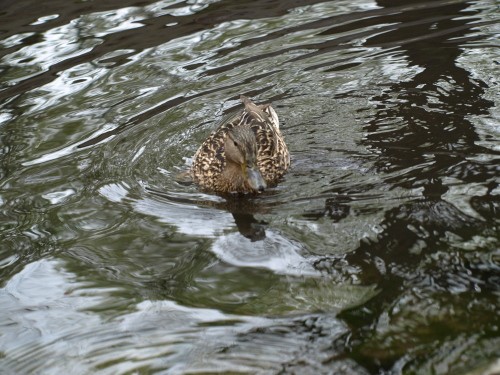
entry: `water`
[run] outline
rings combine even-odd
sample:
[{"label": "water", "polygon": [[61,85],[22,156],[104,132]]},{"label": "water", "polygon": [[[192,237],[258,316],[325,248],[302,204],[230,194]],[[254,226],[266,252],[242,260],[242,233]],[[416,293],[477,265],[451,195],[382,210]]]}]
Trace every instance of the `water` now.
[{"label": "water", "polygon": [[[491,374],[500,372],[500,328],[499,143],[499,15],[496,1],[299,1],[167,1],[37,2],[25,0],[4,3],[0,12],[0,227],[0,372],[8,374],[51,373],[92,374],[202,373]],[[292,156],[292,168],[281,184],[257,197],[231,200],[208,194],[176,180],[202,141],[225,115],[238,108],[240,93],[262,103],[272,102],[282,121],[282,129]]]}]

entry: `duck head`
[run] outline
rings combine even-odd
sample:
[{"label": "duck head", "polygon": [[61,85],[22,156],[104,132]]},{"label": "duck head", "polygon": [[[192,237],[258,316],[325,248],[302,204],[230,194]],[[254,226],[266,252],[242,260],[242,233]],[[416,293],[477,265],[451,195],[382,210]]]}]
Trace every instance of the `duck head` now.
[{"label": "duck head", "polygon": [[238,126],[228,131],[225,143],[225,151],[227,162],[235,165],[239,168],[237,170],[245,184],[253,191],[257,192],[262,192],[267,186],[257,165],[257,143],[255,135],[251,128],[248,126]]}]

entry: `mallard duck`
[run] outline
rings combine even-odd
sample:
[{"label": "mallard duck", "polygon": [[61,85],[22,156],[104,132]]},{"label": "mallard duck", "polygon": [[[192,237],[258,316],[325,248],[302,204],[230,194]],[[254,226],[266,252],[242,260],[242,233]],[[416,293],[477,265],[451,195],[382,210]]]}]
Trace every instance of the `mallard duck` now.
[{"label": "mallard duck", "polygon": [[261,192],[269,186],[276,184],[285,173],[290,165],[290,155],[279,128],[279,122],[277,114],[270,104],[256,105],[248,98],[242,95],[240,99],[245,107],[242,111],[223,122],[203,143],[194,155],[191,173],[194,182],[204,189],[221,193],[254,193]]}]

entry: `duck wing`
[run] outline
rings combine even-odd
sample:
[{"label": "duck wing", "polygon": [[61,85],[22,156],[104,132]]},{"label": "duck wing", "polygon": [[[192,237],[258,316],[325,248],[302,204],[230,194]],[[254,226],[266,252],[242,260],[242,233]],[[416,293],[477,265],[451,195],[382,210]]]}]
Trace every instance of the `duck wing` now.
[{"label": "duck wing", "polygon": [[240,100],[244,103],[245,107],[244,111],[241,117],[241,121],[249,124],[254,130],[258,138],[266,153],[272,154],[277,151],[278,140],[280,136],[279,129],[279,121],[276,113],[269,104],[261,106],[258,106],[245,96],[241,95]]}]

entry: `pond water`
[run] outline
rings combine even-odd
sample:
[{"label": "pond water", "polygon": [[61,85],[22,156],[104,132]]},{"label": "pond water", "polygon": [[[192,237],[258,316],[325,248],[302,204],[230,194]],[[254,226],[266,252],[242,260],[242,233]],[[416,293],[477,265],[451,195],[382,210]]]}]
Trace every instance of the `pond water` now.
[{"label": "pond water", "polygon": [[[500,374],[500,187],[499,7],[496,1],[279,0],[49,1],[3,1],[0,13],[0,372],[7,374],[149,374],[224,373],[269,374]],[[290,171],[279,185],[255,197],[220,197],[178,180],[199,145],[225,115],[241,108],[238,96],[245,93],[259,103],[274,103],[293,160]]]}]

